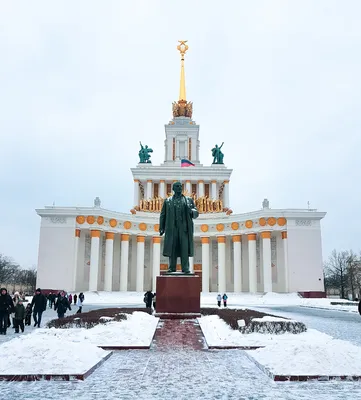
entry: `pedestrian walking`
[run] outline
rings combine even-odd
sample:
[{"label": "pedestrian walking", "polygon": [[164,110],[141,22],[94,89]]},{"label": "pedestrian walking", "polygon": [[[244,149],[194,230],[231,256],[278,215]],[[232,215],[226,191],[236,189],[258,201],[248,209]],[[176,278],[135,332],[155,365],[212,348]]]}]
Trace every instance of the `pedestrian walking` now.
[{"label": "pedestrian walking", "polygon": [[156,293],[154,293],[153,296],[153,307],[155,311],[156,309]]},{"label": "pedestrian walking", "polygon": [[74,294],[74,299],[73,297],[74,303],[75,306],[77,303],[77,298],[78,298],[77,294]]},{"label": "pedestrian walking", "polygon": [[8,293],[6,288],[1,288],[0,293],[0,334],[6,335],[7,327],[8,329],[9,316],[14,310],[14,305],[11,297]]},{"label": "pedestrian walking", "polygon": [[71,310],[71,307],[69,302],[65,295],[64,291],[62,291],[61,293],[60,291],[60,296],[57,301],[55,305],[54,310],[56,310],[58,315],[58,318],[64,318],[67,309]]},{"label": "pedestrian walking", "polygon": [[34,327],[40,327],[42,315],[43,313],[46,309],[47,304],[47,300],[45,296],[41,293],[41,289],[37,287],[35,295],[33,297],[31,304],[33,311]]},{"label": "pedestrian walking", "polygon": [[79,296],[80,297],[78,297],[76,305],[78,308],[77,312],[75,313],[82,313],[82,309],[83,303],[82,299],[84,299],[84,294],[83,297],[81,292]]},{"label": "pedestrian walking", "polygon": [[224,308],[225,307],[227,307],[227,301],[228,297],[225,292],[222,297],[223,301]]},{"label": "pedestrian walking", "polygon": [[19,299],[19,300],[15,306],[14,309],[14,317],[15,333],[19,333],[19,328],[20,326],[21,332],[24,332],[24,321],[26,312],[22,299]]},{"label": "pedestrian walking", "polygon": [[31,305],[29,302],[26,307],[25,314],[25,326],[30,326],[31,324],[31,318],[32,310]]},{"label": "pedestrian walking", "polygon": [[217,301],[218,307],[221,307],[222,296],[219,294],[217,296]]}]

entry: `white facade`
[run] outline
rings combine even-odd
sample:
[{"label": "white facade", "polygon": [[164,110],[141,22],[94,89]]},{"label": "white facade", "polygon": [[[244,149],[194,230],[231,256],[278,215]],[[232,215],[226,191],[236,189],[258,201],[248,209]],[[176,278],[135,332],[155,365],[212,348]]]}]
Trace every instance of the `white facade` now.
[{"label": "white facade", "polygon": [[[188,116],[175,116],[165,127],[165,144],[164,163],[156,167],[149,163],[140,163],[131,170],[134,182],[134,206],[130,214],[115,212],[101,208],[99,202],[95,201],[95,207],[48,207],[36,210],[41,219],[37,286],[46,289],[64,289],[70,291],[136,291],[155,290],[156,277],[168,267],[168,260],[162,254],[162,239],[159,235],[159,213],[164,199],[170,195],[172,183],[178,180],[183,183],[185,194],[193,196],[201,215],[194,222],[195,255],[189,262],[196,274],[202,275],[202,291],[220,292],[324,292],[321,237],[321,220],[326,214],[315,210],[281,209],[270,209],[266,201],[262,210],[241,214],[233,214],[229,192],[229,188],[232,171],[222,164],[202,165],[199,158],[199,126]],[[195,166],[181,169],[181,162],[184,158],[190,160]],[[180,98],[179,107],[188,106],[192,111],[192,105]]]}]

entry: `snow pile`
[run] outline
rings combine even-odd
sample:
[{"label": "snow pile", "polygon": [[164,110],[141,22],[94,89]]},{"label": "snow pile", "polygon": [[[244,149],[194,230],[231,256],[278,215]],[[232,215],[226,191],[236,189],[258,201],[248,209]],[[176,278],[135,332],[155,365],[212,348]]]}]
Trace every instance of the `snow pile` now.
[{"label": "snow pile", "polygon": [[143,312],[135,312],[132,314],[127,314],[127,320],[119,322],[114,321],[103,324],[99,324],[89,329],[81,328],[58,329],[54,328],[35,331],[37,335],[52,336],[60,338],[65,341],[70,341],[79,343],[88,342],[97,346],[119,346],[123,347],[150,346],[159,319]]},{"label": "snow pile", "polygon": [[361,348],[346,341],[338,340],[330,338],[320,342],[311,341],[299,343],[292,343],[288,342],[284,343],[280,346],[277,343],[271,344],[264,348],[251,351],[247,351],[248,355],[255,359],[260,364],[270,370],[273,375],[286,375],[347,376],[361,376]]},{"label": "snow pile", "polygon": [[14,339],[4,343],[0,347],[1,359],[7,362],[0,362],[0,375],[28,375],[47,374],[51,375],[56,374],[82,374],[86,372],[110,353],[103,350],[88,342],[78,343],[63,340],[63,338],[51,335],[31,334]]},{"label": "snow pile", "polygon": [[265,346],[274,343],[281,344],[283,347],[283,343],[288,342],[296,343],[313,341],[322,342],[332,339],[332,337],[313,329],[308,329],[308,331],[297,334],[285,333],[281,335],[256,333],[242,334],[238,330],[234,330],[215,314],[210,316],[203,316],[198,319],[201,328],[207,342],[208,346],[246,346]]}]

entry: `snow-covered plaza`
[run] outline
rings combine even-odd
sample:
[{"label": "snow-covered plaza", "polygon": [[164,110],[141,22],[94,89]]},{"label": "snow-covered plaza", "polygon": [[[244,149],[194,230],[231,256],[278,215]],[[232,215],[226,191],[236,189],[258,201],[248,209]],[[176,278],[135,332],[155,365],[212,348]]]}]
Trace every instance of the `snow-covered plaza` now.
[{"label": "snow-covered plaza", "polygon": [[[340,381],[274,382],[252,360],[252,351],[235,350],[204,350],[202,342],[199,350],[179,346],[165,349],[153,344],[149,350],[132,350],[114,351],[109,359],[83,381],[72,381],[0,382],[0,390],[4,398],[39,399],[91,399],[95,398],[120,399],[148,399],[152,398],[167,399],[298,399],[340,399],[361,397],[361,383]],[[361,351],[361,317],[355,312],[356,306],[346,306],[340,309],[331,305],[329,299],[302,299],[295,295],[277,295],[269,294],[265,296],[259,295],[229,296],[229,307],[254,309],[283,317],[291,318],[306,323],[309,331],[301,335],[309,345],[299,347],[306,357],[303,367],[309,362],[310,369],[318,365],[307,354],[307,346],[314,348],[329,343],[328,349],[336,358],[328,365],[324,365],[325,376],[332,369],[343,364],[342,350],[354,349],[356,353]],[[4,370],[5,364],[11,372],[20,369],[19,373],[29,373],[29,366],[33,352],[32,345],[39,346],[39,338],[43,344],[41,351],[45,359],[48,353],[56,359],[56,345],[52,341],[57,337],[69,351],[65,351],[70,366],[82,359],[89,359],[91,348],[101,337],[104,343],[108,340],[103,325],[98,327],[98,333],[80,328],[65,330],[44,329],[26,328],[25,334],[19,335],[20,339],[16,340],[12,329],[8,329],[8,336],[1,336],[1,348],[11,350],[11,346],[19,361],[14,364],[14,357],[1,357],[0,369]],[[106,294],[86,293],[86,303],[82,311],[113,307],[142,307],[142,293]],[[132,344],[149,342],[149,332],[154,328],[155,318],[145,314],[142,318],[136,313],[127,321],[129,333],[123,327],[114,341]],[[289,343],[273,349],[273,357],[278,360],[288,345],[289,354],[284,355],[286,366],[296,355],[292,340],[284,335],[278,335],[277,341]],[[214,306],[214,295],[202,296],[202,306]],[[57,316],[53,310],[48,309],[44,314],[42,325]],[[217,323],[213,325],[219,337],[227,335],[227,328]],[[351,372],[353,367],[359,368],[359,362],[356,358],[344,364]],[[22,340],[30,343],[27,354],[21,355],[20,349]],[[153,318],[153,328],[147,331],[146,324]],[[206,342],[212,339],[205,329]],[[203,320],[212,326],[212,318]],[[52,343],[55,347],[47,348],[45,343]],[[57,373],[54,361],[53,373]],[[231,335],[237,335],[238,331],[233,331]]]}]

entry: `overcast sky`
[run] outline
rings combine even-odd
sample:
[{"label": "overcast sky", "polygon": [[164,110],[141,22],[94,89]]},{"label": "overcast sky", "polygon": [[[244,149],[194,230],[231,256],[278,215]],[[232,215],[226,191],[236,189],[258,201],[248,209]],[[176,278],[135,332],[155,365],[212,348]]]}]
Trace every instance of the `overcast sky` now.
[{"label": "overcast sky", "polygon": [[100,196],[104,208],[128,213],[133,203],[133,183],[130,168],[138,163],[139,140],[153,148],[153,164],[164,162],[164,126],[172,117],[171,102],[178,99],[180,66],[177,39],[188,40],[189,48],[185,63],[187,99],[194,102],[194,119],[200,124],[201,162],[208,166],[212,161],[210,149],[224,140],[225,165],[234,170],[230,185],[231,206],[235,213],[258,210],[265,197],[269,199],[271,208],[307,208],[308,200],[311,207],[328,213],[322,223],[324,259],[335,248],[360,250],[361,106],[361,1],[275,1],[154,1],[0,1],[0,171],[1,197],[0,253],[11,257],[25,267],[37,264],[40,219],[34,210],[45,205],[70,206],[92,206],[94,197]]}]

